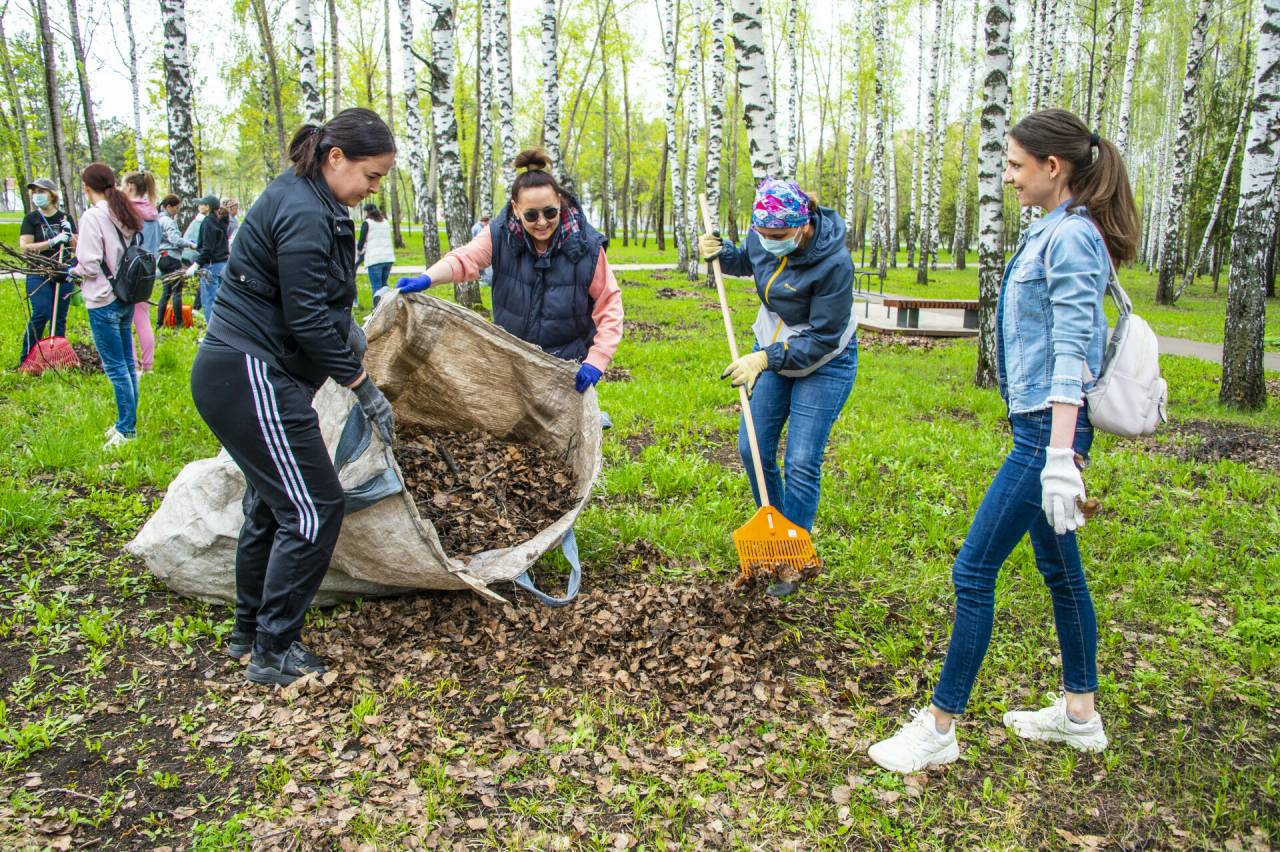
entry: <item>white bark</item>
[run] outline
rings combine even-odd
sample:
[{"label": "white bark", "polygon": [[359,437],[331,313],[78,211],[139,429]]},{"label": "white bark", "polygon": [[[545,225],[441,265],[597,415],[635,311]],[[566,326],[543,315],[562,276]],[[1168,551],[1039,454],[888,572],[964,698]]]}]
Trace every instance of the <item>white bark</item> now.
[{"label": "white bark", "polygon": [[738,83],[744,123],[748,138],[748,148],[754,178],[758,182],[765,177],[776,173],[780,166],[773,100],[771,92],[765,52],[759,0],[735,0],[733,35],[738,65]]},{"label": "white bark", "polygon": [[1223,352],[1223,371],[1219,397],[1221,403],[1248,408],[1260,408],[1267,402],[1263,363],[1266,303],[1267,252],[1274,230],[1277,154],[1280,144],[1280,1],[1260,0],[1257,13],[1259,32],[1257,37],[1252,112],[1242,165],[1239,201],[1232,241]]},{"label": "white bark", "polygon": [[1042,96],[1046,73],[1046,58],[1049,47],[1046,37],[1046,33],[1048,26],[1048,5],[1054,0],[1039,0],[1035,10],[1034,37],[1034,51],[1031,59],[1034,66],[1033,80],[1034,84],[1032,89],[1029,93],[1029,112],[1036,112],[1044,107]]},{"label": "white bark", "polygon": [[980,119],[980,140],[978,166],[979,212],[979,348],[975,384],[990,388],[997,383],[997,358],[996,311],[1005,262],[1003,239],[1004,188],[1002,182],[1011,97],[1012,58],[1010,28],[1013,12],[1011,0],[988,0],[982,21],[986,51],[986,59],[983,72],[983,106]]},{"label": "white bark", "polygon": [[917,106],[915,117],[914,141],[907,236],[907,267],[912,267],[915,263],[915,251],[919,239],[920,201],[919,183],[922,160],[923,144],[922,126],[923,118],[923,102],[925,86],[926,44],[924,17],[924,1],[918,4],[918,35],[919,41],[917,87]]},{"label": "white bark", "polygon": [[1041,57],[1042,67],[1040,102],[1040,109],[1046,109],[1054,106],[1058,103],[1055,90],[1056,73],[1057,33],[1057,15],[1059,3],[1052,0],[1046,0],[1043,4],[1047,9],[1047,14],[1044,33],[1044,52]]},{"label": "white bark", "polygon": [[316,68],[315,53],[309,0],[294,0],[294,16],[293,25],[300,86],[302,94],[302,104],[303,122],[318,126],[323,125],[325,112],[323,100],[321,96]]},{"label": "white bark", "polygon": [[427,167],[423,153],[423,127],[419,103],[416,61],[413,48],[414,36],[414,27],[411,8],[412,0],[397,0],[399,14],[400,36],[400,53],[405,101],[405,128],[407,149],[405,158],[416,201],[415,216],[423,225],[422,233],[425,255],[439,257],[439,244],[434,201],[428,191]]},{"label": "white bark", "polygon": [[674,221],[672,236],[677,248],[677,266],[680,271],[688,270],[689,255],[687,219],[685,209],[684,174],[680,164],[677,136],[677,97],[675,9],[674,0],[665,0],[663,37],[666,80],[665,122],[666,126],[666,157],[670,176],[672,197],[672,213]]},{"label": "white bark", "polygon": [[330,68],[329,74],[332,92],[332,114],[335,115],[341,111],[341,61],[340,54],[339,21],[336,0],[327,0],[327,6],[329,21],[329,45],[327,61]]},{"label": "white bark", "polygon": [[1215,197],[1214,203],[1198,250],[1191,265],[1187,269],[1181,286],[1174,298],[1175,302],[1192,283],[1203,261],[1214,231],[1220,212],[1234,162],[1238,152],[1246,127],[1251,99],[1246,98],[1242,106],[1238,123]]},{"label": "white bark", "polygon": [[876,0],[873,24],[873,32],[875,63],[875,98],[874,102],[875,118],[873,141],[872,216],[873,244],[881,250],[872,252],[879,258],[879,271],[882,277],[887,274],[889,246],[887,236],[888,229],[885,122],[885,78],[887,74],[888,59],[885,48],[886,0]]},{"label": "white bark", "polygon": [[542,0],[541,35],[543,73],[543,134],[544,144],[553,163],[553,168],[557,181],[568,190],[572,189],[561,153],[557,40],[557,0]]},{"label": "white bark", "polygon": [[195,148],[193,138],[193,90],[187,46],[187,27],[185,19],[185,0],[160,0],[165,41],[164,46],[164,62],[167,102],[167,124],[169,144],[169,178],[171,191],[182,200],[179,223],[183,228],[195,212],[195,202],[198,189]]},{"label": "white bark", "polygon": [[76,0],[67,0],[69,20],[68,20],[82,103],[86,132],[91,160],[96,161],[100,159],[100,140],[87,71],[86,54],[81,37]]},{"label": "white bark", "polygon": [[795,181],[797,167],[798,121],[799,63],[797,57],[797,32],[799,13],[799,0],[790,0],[787,13],[787,27],[786,38],[789,81],[787,96],[787,143],[782,170],[788,180]]},{"label": "white bark", "polygon": [[928,262],[932,237],[930,223],[933,219],[932,214],[924,200],[931,191],[933,180],[933,159],[931,153],[937,125],[937,95],[943,19],[943,0],[936,0],[933,42],[931,47],[930,68],[925,98],[926,118],[923,140],[926,150],[922,156],[920,195],[922,200],[922,210],[920,234],[920,255],[916,281],[920,284],[927,284]]},{"label": "white bark", "polygon": [[1102,132],[1103,122],[1106,106],[1106,97],[1111,76],[1111,68],[1115,44],[1117,40],[1117,27],[1121,10],[1120,0],[1111,0],[1104,40],[1104,50],[1098,83],[1093,94],[1093,103],[1090,110],[1090,122],[1096,132]]},{"label": "white bark", "polygon": [[508,12],[510,0],[489,0],[492,6],[494,34],[493,48],[494,83],[498,112],[498,127],[501,149],[503,184],[507,189],[514,183],[516,176],[513,162],[518,153],[514,120],[514,104]]},{"label": "white bark", "polygon": [[[693,24],[689,52],[688,75],[685,86],[685,114],[687,138],[686,151],[685,207],[686,215],[686,244],[692,246],[696,241],[698,210],[698,185],[699,143],[702,120],[700,116],[702,68],[701,43],[701,0],[692,0]],[[688,251],[687,274],[690,281],[698,281],[700,264],[693,251]]]},{"label": "white bark", "polygon": [[970,138],[973,110],[973,103],[977,78],[977,36],[981,21],[980,0],[976,4],[969,53],[971,69],[965,98],[962,104],[963,120],[960,142],[961,153],[957,184],[955,223],[951,246],[954,269],[961,270],[966,268],[967,234],[967,206],[969,198]]},{"label": "white bark", "polygon": [[1136,70],[1144,0],[1134,0],[1131,18],[1129,39],[1122,82],[1120,106],[1114,143],[1122,156],[1126,156],[1130,131],[1134,81]]},{"label": "white bark", "polygon": [[727,10],[726,0],[712,0],[711,32],[712,36],[712,66],[711,70],[712,88],[708,106],[709,135],[707,145],[705,185],[709,208],[714,219],[719,223],[721,154],[722,148],[725,67],[725,34]]},{"label": "white bark", "polygon": [[887,103],[886,116],[887,193],[886,208],[886,238],[888,265],[892,268],[897,268],[896,254],[898,246],[898,225],[899,201],[897,184],[896,139],[893,107]]},{"label": "white bark", "polygon": [[[132,100],[135,159],[138,170],[147,170],[147,164],[142,133],[141,88],[141,80],[138,73],[138,53],[131,10],[130,0],[121,0],[126,28]],[[25,120],[20,129],[21,135],[25,137]],[[24,138],[24,148],[26,143]]]},{"label": "white bark", "polygon": [[431,75],[431,96],[438,168],[438,186],[442,202],[447,233],[451,249],[470,241],[470,226],[465,185],[458,145],[457,121],[454,104],[453,76],[454,32],[452,6],[449,0],[424,0],[432,23],[431,29],[432,59],[429,70]]},{"label": "white bark", "polygon": [[480,147],[479,197],[477,207],[478,215],[492,214],[493,207],[494,147],[494,133],[492,113],[493,87],[493,69],[492,65],[493,43],[493,0],[481,0],[481,44],[479,62],[479,84],[478,99],[480,126],[478,130]]},{"label": "white bark", "polygon": [[1181,258],[1181,221],[1191,178],[1193,154],[1191,144],[1196,115],[1196,102],[1201,67],[1203,63],[1209,19],[1214,0],[1201,0],[1189,37],[1176,136],[1172,148],[1172,164],[1160,258],[1156,300],[1158,304],[1173,304],[1178,262]]},{"label": "white bark", "polygon": [[8,45],[3,28],[4,9],[0,9],[0,55],[5,83],[16,122],[23,170],[22,178],[24,187],[30,185],[35,176],[31,159],[29,137],[24,108],[17,88],[9,55]]}]

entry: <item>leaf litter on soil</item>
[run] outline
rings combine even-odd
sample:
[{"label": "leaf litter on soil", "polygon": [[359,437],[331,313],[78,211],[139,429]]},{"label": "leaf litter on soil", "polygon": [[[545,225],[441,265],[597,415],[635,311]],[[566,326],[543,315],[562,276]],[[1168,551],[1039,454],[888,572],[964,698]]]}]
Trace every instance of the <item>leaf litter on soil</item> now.
[{"label": "leaf litter on soil", "polygon": [[394,454],[420,515],[434,525],[443,548],[450,556],[462,556],[512,546],[526,541],[570,511],[578,501],[573,472],[565,460],[531,444],[505,441],[480,430],[426,434],[413,425],[399,428]]}]

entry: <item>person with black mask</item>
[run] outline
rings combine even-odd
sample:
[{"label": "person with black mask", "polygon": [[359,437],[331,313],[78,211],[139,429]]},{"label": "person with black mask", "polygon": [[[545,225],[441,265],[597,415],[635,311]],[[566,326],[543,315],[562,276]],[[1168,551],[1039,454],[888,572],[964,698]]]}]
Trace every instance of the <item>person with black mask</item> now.
[{"label": "person with black mask", "polygon": [[375,193],[393,165],[396,148],[390,128],[374,111],[357,108],[343,111],[323,126],[305,125],[294,136],[289,151],[294,167],[272,181],[241,224],[217,295],[217,309],[193,365],[192,391],[197,410],[245,475],[244,519],[236,557],[236,616],[226,652],[235,659],[252,653],[246,676],[251,682],[287,684],[306,674],[325,672],[324,662],[299,641],[307,610],[328,569],[343,521],[344,494],[311,404],[315,393],[328,378],[352,390],[383,441],[392,444],[395,426],[390,404],[362,369],[365,339],[350,310],[356,293],[354,225],[347,211]]}]

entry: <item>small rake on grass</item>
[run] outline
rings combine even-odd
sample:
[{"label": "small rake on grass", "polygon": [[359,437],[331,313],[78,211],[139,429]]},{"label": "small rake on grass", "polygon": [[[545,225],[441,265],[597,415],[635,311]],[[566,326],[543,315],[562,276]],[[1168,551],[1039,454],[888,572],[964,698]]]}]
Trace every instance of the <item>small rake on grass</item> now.
[{"label": "small rake on grass", "polygon": [[[739,386],[741,407],[751,452],[757,486],[761,499],[761,506],[752,518],[732,534],[739,558],[741,574],[733,583],[734,587],[754,592],[764,583],[790,583],[807,581],[820,574],[823,565],[816,553],[810,534],[787,519],[770,502],[746,384]],[[711,261],[731,356],[736,361],[739,356],[719,258]],[[710,233],[713,226],[705,194],[699,196],[705,232]]]}]

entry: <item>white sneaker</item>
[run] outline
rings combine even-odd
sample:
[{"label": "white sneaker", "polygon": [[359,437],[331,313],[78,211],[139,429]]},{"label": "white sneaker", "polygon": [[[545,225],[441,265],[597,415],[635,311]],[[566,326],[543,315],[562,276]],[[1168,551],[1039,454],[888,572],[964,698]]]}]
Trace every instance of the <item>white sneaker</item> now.
[{"label": "white sneaker", "polygon": [[113,427],[108,432],[106,436],[108,440],[103,446],[102,450],[112,450],[128,443],[134,439],[125,436]]},{"label": "white sneaker", "polygon": [[938,733],[934,716],[928,707],[911,709],[913,720],[902,727],[894,736],[876,743],[869,748],[868,755],[875,763],[888,770],[906,774],[951,763],[958,759],[959,751],[954,722],[946,734]]},{"label": "white sneaker", "polygon": [[1063,742],[1081,751],[1102,752],[1108,744],[1101,717],[1097,714],[1085,723],[1077,723],[1070,720],[1067,715],[1065,695],[1051,693],[1046,696],[1052,703],[1037,711],[1011,711],[1004,714],[1003,721],[1006,726],[1012,728],[1016,735],[1026,739],[1040,741]]}]

